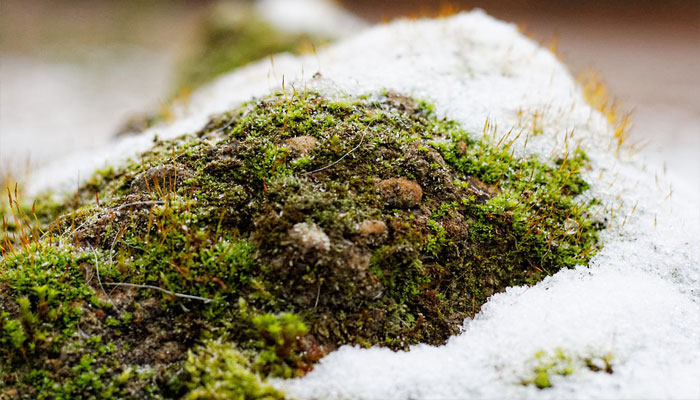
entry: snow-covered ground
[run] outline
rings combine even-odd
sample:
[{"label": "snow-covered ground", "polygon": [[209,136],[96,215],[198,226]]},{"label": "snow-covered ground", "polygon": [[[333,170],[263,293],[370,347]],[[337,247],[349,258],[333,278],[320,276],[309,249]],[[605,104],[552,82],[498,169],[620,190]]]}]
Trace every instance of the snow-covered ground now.
[{"label": "snow-covered ground", "polygon": [[[187,106],[179,110],[180,119],[170,126],[155,127],[140,136],[121,139],[102,150],[74,157],[71,162],[34,177],[33,190],[70,182],[106,162],[115,163],[150,147],[154,134],[163,139],[198,130],[210,114],[226,110],[280,88],[283,75],[287,90],[318,90],[329,96],[357,95],[389,90],[433,102],[438,113],[460,122],[467,131],[480,135],[487,119],[498,135],[524,133],[515,142],[516,155],[537,154],[548,161],[580,146],[590,156],[592,169],[583,173],[592,186],[586,195],[602,200],[603,211],[613,216],[602,235],[604,247],[586,266],[560,272],[533,287],[515,287],[492,297],[473,321],[465,321],[465,330],[442,347],[416,346],[407,352],[345,347],[326,357],[310,374],[300,379],[274,382],[293,397],[301,399],[450,398],[502,398],[507,397],[700,398],[700,295],[698,290],[700,219],[697,185],[666,174],[663,168],[637,154],[616,151],[611,128],[604,117],[586,103],[578,86],[555,56],[520,34],[515,26],[497,21],[478,11],[438,20],[399,21],[371,29],[316,54],[304,57],[284,55],[256,63],[223,77],[195,93]],[[611,354],[614,373],[592,372],[579,362],[571,376],[552,376],[553,388],[542,390],[519,383],[532,377],[538,350],[553,353],[558,349],[575,360]],[[537,136],[527,135],[528,118],[536,113],[543,132]]]},{"label": "snow-covered ground", "polygon": [[259,0],[254,3],[259,14],[272,25],[281,30],[293,33],[304,32],[332,38],[339,38],[349,36],[367,27],[367,23],[359,18],[343,9],[334,0]]}]

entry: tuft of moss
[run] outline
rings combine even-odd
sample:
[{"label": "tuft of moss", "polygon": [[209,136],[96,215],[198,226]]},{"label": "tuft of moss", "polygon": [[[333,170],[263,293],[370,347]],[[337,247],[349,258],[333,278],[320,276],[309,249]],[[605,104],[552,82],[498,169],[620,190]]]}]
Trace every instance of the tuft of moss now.
[{"label": "tuft of moss", "polygon": [[190,400],[198,399],[225,400],[231,399],[236,400],[262,399],[267,400],[283,399],[284,395],[268,384],[262,381],[259,375],[253,373],[247,357],[237,350],[235,346],[229,343],[225,343],[209,340],[199,347],[193,352],[189,352],[184,368],[192,378],[188,384],[191,389],[184,398]]},{"label": "tuft of moss", "polygon": [[101,170],[56,209],[62,212],[46,236],[5,254],[0,266],[0,339],[4,390],[20,391],[24,397],[71,397],[80,392],[103,398],[180,397],[277,396],[266,389],[265,378],[303,376],[322,356],[344,344],[405,349],[416,343],[442,344],[493,294],[513,285],[532,284],[560,269],[586,263],[598,248],[597,231],[604,226],[591,212],[595,203],[578,200],[588,186],[579,173],[588,166],[585,154],[579,150],[556,162],[513,158],[506,147],[485,138],[476,140],[452,121],[436,118],[430,105],[391,92],[331,101],[318,93],[277,93],[213,118],[200,132],[160,143],[123,167]]},{"label": "tuft of moss", "polygon": [[609,374],[613,374],[612,363],[612,352],[601,356],[592,356],[583,358],[570,356],[565,353],[561,348],[556,348],[553,354],[545,351],[539,351],[535,354],[536,364],[531,378],[521,380],[522,385],[533,385],[540,389],[544,389],[552,387],[552,378],[556,376],[564,377],[573,374],[578,367],[584,367],[594,372],[605,372]]}]

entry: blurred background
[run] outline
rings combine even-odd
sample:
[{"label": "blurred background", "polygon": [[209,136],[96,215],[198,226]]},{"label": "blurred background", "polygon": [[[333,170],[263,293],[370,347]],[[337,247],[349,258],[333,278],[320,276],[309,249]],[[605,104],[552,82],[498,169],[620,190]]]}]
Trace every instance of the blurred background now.
[{"label": "blurred background", "polygon": [[[204,21],[211,21],[215,1],[155,0],[101,1],[77,0],[1,0],[0,5],[0,178],[9,174],[20,177],[74,151],[88,150],[104,144],[118,132],[135,132],[167,118],[164,105],[203,82],[201,77],[211,73],[187,66],[187,58],[208,56],[219,61],[217,52],[198,53],[195,49],[204,41],[220,42],[220,30],[203,26]],[[436,16],[442,13],[481,8],[496,17],[519,25],[523,32],[546,45],[554,45],[574,75],[592,69],[598,71],[623,109],[633,111],[631,141],[645,147],[649,153],[696,188],[700,187],[700,3],[696,0],[639,1],[613,0],[559,1],[555,0],[429,1],[405,0],[344,0],[335,4],[369,23],[380,23],[400,17]],[[301,51],[307,39],[318,45],[332,41],[331,34],[306,33],[288,44],[291,33],[285,32],[280,38],[265,43],[262,49],[250,50],[249,57],[282,50]],[[244,36],[257,34],[265,23],[261,22],[250,28],[236,28],[246,44],[252,42]],[[219,69],[248,62],[241,59],[218,64]]]}]

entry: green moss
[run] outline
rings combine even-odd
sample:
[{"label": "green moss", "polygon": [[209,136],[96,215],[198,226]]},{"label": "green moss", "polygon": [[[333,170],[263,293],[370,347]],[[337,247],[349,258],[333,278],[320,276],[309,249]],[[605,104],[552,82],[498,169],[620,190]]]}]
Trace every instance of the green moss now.
[{"label": "green moss", "polygon": [[190,352],[184,367],[192,378],[188,385],[192,389],[184,398],[189,399],[237,399],[241,400],[256,399],[283,399],[284,395],[265,382],[257,375],[251,372],[250,365],[247,357],[243,354],[232,344],[213,341],[208,341],[194,351]]},{"label": "green moss", "polygon": [[[419,342],[439,344],[458,331],[464,318],[474,315],[489,296],[510,286],[534,283],[559,269],[586,263],[597,249],[597,230],[603,226],[589,212],[592,205],[574,197],[588,189],[580,174],[588,159],[579,150],[551,164],[533,158],[517,160],[489,140],[475,140],[455,123],[434,117],[431,105],[390,93],[332,102],[316,93],[274,95],[213,118],[200,132],[161,143],[124,167],[99,171],[59,208],[63,212],[46,237],[5,256],[0,267],[0,321],[3,362],[16,378],[4,385],[37,396],[48,396],[58,386],[68,396],[79,389],[102,397],[223,396],[258,391],[267,376],[289,377],[303,375],[325,354],[344,344],[402,349]],[[236,374],[202,372],[203,365],[225,366],[234,362]]]},{"label": "green moss", "polygon": [[535,354],[536,364],[531,378],[521,380],[523,385],[533,385],[540,389],[544,389],[552,387],[552,377],[557,376],[564,377],[573,374],[579,368],[587,368],[594,372],[603,372],[612,373],[612,354],[608,352],[605,356],[588,357],[582,358],[577,356],[575,357],[567,355],[562,349],[558,348],[552,354],[544,351],[540,351]]},{"label": "green moss", "polygon": [[290,313],[284,313],[280,315],[264,314],[255,316],[252,321],[255,329],[262,339],[262,343],[258,344],[261,350],[257,356],[254,365],[255,369],[267,375],[289,378],[295,375],[296,363],[300,360],[299,353],[298,339],[307,333],[308,329],[297,315]]}]

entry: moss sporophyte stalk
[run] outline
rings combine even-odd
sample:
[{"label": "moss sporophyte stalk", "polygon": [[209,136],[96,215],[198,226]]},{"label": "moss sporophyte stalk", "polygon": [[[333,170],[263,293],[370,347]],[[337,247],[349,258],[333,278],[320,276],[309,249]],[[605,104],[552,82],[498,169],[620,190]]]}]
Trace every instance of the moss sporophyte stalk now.
[{"label": "moss sporophyte stalk", "polygon": [[532,284],[560,269],[587,263],[598,247],[597,232],[605,224],[591,215],[592,202],[579,200],[588,186],[579,173],[588,166],[586,155],[578,150],[555,162],[512,158],[507,147],[485,138],[477,141],[454,122],[436,117],[430,105],[391,92],[333,101],[318,93],[277,93],[213,118],[199,132],[155,144],[152,149],[126,165],[98,171],[76,194],[61,202],[38,207],[56,218],[43,235],[19,242],[13,235],[17,222],[5,229],[0,277],[0,327],[2,391],[23,398],[140,398],[144,397],[235,398],[276,398],[284,396],[269,386],[265,378],[305,375],[321,357],[345,344],[406,349],[414,343],[442,344],[493,294],[513,285]]}]

